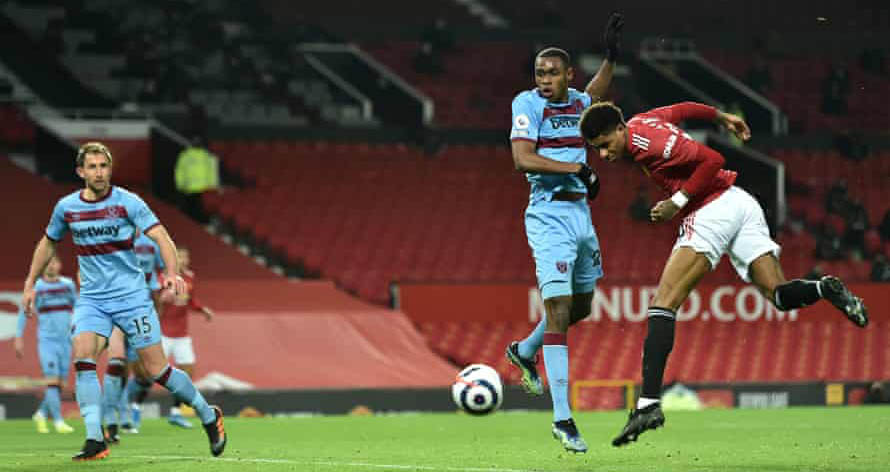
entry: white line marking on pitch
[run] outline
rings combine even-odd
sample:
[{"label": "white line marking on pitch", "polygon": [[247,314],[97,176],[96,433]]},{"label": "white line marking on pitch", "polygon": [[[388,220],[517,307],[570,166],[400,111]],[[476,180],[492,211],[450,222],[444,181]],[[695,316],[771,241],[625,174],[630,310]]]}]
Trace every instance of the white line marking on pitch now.
[{"label": "white line marking on pitch", "polygon": [[[215,461],[246,463],[305,465],[333,467],[346,467],[403,470],[417,470],[434,471],[438,470],[454,472],[547,472],[539,470],[487,467],[464,467],[386,464],[380,464],[361,462],[315,461],[301,461],[286,459],[242,458],[233,458],[225,457],[219,458],[192,456],[162,456],[118,454],[111,457],[112,462],[116,457],[127,458],[157,460],[191,460],[211,463]],[[15,457],[46,457],[35,453],[10,453],[0,452],[0,456]]]}]

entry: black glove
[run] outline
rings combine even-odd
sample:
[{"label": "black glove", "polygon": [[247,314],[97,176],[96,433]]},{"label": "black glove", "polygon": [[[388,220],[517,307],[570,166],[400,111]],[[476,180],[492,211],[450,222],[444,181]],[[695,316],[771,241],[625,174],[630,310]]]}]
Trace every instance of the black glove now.
[{"label": "black glove", "polygon": [[619,53],[621,31],[624,26],[624,20],[623,15],[617,12],[613,12],[608,19],[603,39],[606,50],[606,58],[611,62],[615,62]]},{"label": "black glove", "polygon": [[591,201],[595,199],[598,194],[600,187],[600,182],[596,173],[585,163],[581,163],[581,168],[574,174],[580,179],[587,189],[587,198]]}]

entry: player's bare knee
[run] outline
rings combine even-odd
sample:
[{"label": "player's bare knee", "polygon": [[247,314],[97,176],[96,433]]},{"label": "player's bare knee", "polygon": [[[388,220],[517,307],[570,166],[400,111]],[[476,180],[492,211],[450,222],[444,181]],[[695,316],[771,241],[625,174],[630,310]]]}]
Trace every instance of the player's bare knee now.
[{"label": "player's bare knee", "polygon": [[157,378],[167,366],[168,362],[159,344],[156,344],[139,350],[138,353],[144,372],[150,378]]},{"label": "player's bare knee", "polygon": [[775,291],[779,284],[767,284],[755,283],[755,285],[763,296],[768,300],[775,303]]},{"label": "player's bare knee", "polygon": [[777,287],[787,282],[782,271],[778,260],[773,253],[769,252],[758,257],[749,265],[749,276],[752,282],[760,291],[764,296],[771,300],[775,299],[775,291]]},{"label": "player's bare knee", "polygon": [[79,334],[72,339],[72,353],[75,359],[84,359],[89,358],[96,359],[104,344],[99,336],[93,333],[85,332]]},{"label": "player's bare knee", "polygon": [[158,362],[154,361],[149,363],[144,363],[145,372],[149,378],[153,379],[158,377],[163,371],[167,364],[166,362]]},{"label": "player's bare knee", "polygon": [[566,332],[571,320],[571,309],[572,303],[570,297],[556,297],[556,298],[545,300],[545,305],[547,309],[547,330],[551,332]]}]

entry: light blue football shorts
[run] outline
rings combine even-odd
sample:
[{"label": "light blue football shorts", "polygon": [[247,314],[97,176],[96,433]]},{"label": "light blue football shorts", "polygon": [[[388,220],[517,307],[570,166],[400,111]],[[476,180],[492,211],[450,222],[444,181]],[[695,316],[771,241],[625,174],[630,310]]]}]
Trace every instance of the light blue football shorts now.
[{"label": "light blue football shorts", "polygon": [[543,299],[571,295],[577,293],[588,293],[594,290],[598,279],[603,276],[602,261],[598,239],[590,217],[590,211],[585,199],[575,201],[539,201],[531,203],[526,210],[525,217],[527,238],[535,260],[538,285]]},{"label": "light blue football shorts", "polygon": [[147,290],[140,290],[132,295],[112,300],[98,300],[81,297],[75,305],[72,336],[85,332],[93,332],[107,338],[110,336],[113,325],[118,326],[125,334],[128,345],[135,351],[161,342],[161,335],[159,319]]},{"label": "light blue football shorts", "polygon": [[42,338],[38,340],[38,353],[41,367],[44,377],[57,377],[65,380],[67,377],[71,360],[71,342],[69,338],[64,337],[59,339]]}]

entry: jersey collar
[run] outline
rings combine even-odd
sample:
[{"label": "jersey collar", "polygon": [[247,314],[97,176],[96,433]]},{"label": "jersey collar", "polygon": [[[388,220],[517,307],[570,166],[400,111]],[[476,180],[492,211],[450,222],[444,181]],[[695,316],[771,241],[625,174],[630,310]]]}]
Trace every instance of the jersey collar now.
[{"label": "jersey collar", "polygon": [[93,204],[101,202],[107,200],[112,194],[114,186],[110,186],[109,190],[106,195],[101,198],[97,200],[91,201],[84,198],[84,194],[85,190],[81,190],[79,193],[80,200],[86,203]]}]

